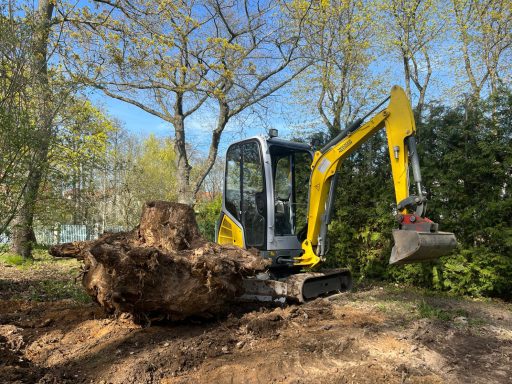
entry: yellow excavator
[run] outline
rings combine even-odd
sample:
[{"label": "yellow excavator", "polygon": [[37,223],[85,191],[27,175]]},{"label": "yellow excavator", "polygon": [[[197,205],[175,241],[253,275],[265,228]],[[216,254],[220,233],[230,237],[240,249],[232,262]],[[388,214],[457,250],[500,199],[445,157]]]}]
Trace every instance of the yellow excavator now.
[{"label": "yellow excavator", "polygon": [[[261,256],[271,259],[272,263],[267,273],[245,280],[243,300],[281,301],[292,300],[302,302],[322,295],[350,289],[352,284],[350,271],[345,269],[323,272],[318,270],[328,250],[327,232],[332,215],[339,169],[342,161],[380,129],[385,127],[395,192],[398,228],[393,230],[394,244],[389,264],[400,264],[433,260],[450,252],[456,245],[455,234],[438,231],[438,225],[425,217],[426,207],[415,137],[416,127],[410,103],[402,88],[394,85],[390,95],[364,117],[356,120],[314,154],[309,145],[278,139],[276,130],[270,130],[268,137],[257,136],[231,144],[227,149],[222,209],[216,229],[216,241],[220,244],[232,244],[239,247],[257,249]],[[416,194],[409,194],[409,166],[412,170]],[[388,107],[379,110],[389,100]]]}]

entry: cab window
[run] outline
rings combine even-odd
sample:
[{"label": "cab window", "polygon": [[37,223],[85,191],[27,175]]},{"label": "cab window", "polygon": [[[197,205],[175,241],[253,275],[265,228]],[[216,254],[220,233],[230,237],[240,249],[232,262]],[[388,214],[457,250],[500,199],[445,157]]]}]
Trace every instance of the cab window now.
[{"label": "cab window", "polygon": [[233,145],[229,148],[227,153],[225,203],[226,210],[234,216],[240,223],[244,229],[245,245],[248,247],[264,247],[266,225],[265,214],[266,212],[264,172],[259,145],[255,140],[247,142]]},{"label": "cab window", "polygon": [[310,152],[299,150],[299,151],[288,148],[276,146],[272,146],[270,151],[273,165],[274,206],[275,234],[279,236],[296,235],[306,225],[306,218],[311,158]]},{"label": "cab window", "polygon": [[241,173],[241,153],[239,145],[234,145],[227,151],[226,174],[225,206],[228,212],[232,214],[236,219],[240,221],[240,194],[241,182],[240,177]]}]

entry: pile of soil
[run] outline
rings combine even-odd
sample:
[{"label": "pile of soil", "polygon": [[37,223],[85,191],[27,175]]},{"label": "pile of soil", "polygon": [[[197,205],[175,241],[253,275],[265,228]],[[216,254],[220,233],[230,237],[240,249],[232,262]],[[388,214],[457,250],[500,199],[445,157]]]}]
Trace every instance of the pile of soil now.
[{"label": "pile of soil", "polygon": [[242,293],[242,279],[266,268],[269,263],[257,255],[234,246],[219,245],[207,241],[200,236],[193,209],[186,205],[162,201],[146,202],[139,226],[132,231],[114,234],[106,234],[96,241],[62,244],[51,248],[49,253],[55,256],[74,256],[84,261],[83,285],[90,296],[109,313],[130,313],[138,321],[150,321],[156,319],[181,320],[192,316],[207,317],[224,312],[229,303]]}]

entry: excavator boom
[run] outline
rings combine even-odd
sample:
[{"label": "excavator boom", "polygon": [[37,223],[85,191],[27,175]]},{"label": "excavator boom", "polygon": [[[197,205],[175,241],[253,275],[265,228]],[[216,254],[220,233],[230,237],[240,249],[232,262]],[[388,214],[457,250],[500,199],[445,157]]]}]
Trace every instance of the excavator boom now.
[{"label": "excavator boom", "polygon": [[[390,97],[376,107],[370,114],[376,110],[389,99],[389,105],[383,110],[377,113],[367,122],[363,124],[363,119],[358,119],[320,150],[315,152],[311,170],[307,236],[302,244],[303,254],[296,258],[298,265],[311,269],[321,262],[326,250],[327,227],[331,219],[338,171],[343,160],[381,129],[386,128],[386,132],[397,207],[400,213],[400,228],[393,232],[395,244],[389,264],[415,262],[435,259],[450,252],[456,245],[455,236],[451,233],[439,233],[436,224],[424,218],[426,202],[422,189],[418,155],[416,149],[415,134],[416,130],[414,116],[408,99],[402,88],[393,86]],[[416,195],[409,195],[409,165],[411,165],[416,188]]]}]

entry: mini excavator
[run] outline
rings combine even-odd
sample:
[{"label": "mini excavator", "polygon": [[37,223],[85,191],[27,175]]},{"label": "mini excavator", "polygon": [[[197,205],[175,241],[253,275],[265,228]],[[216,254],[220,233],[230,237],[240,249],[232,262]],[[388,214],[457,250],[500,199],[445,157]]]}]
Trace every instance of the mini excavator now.
[{"label": "mini excavator", "polygon": [[[350,271],[346,269],[323,271],[318,270],[329,248],[327,233],[333,210],[339,169],[343,160],[381,129],[385,127],[395,193],[398,227],[393,230],[394,245],[388,264],[401,264],[433,260],[449,253],[457,245],[454,233],[440,232],[437,224],[426,217],[426,199],[423,188],[415,137],[416,127],[410,102],[402,88],[394,85],[390,95],[365,116],[354,121],[316,153],[307,144],[278,139],[276,130],[270,130],[268,137],[257,136],[231,144],[227,149],[222,209],[216,228],[216,241],[220,244],[230,244],[247,249],[257,249],[262,257],[272,259],[268,272],[244,280],[244,294],[240,300],[259,301],[294,301],[303,302],[323,295],[349,290],[352,284]],[[415,194],[409,194],[409,166],[412,170]],[[387,107],[379,110],[389,100]]]}]

